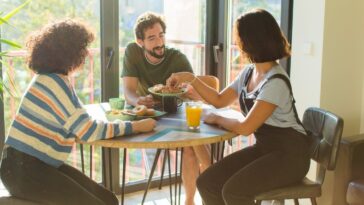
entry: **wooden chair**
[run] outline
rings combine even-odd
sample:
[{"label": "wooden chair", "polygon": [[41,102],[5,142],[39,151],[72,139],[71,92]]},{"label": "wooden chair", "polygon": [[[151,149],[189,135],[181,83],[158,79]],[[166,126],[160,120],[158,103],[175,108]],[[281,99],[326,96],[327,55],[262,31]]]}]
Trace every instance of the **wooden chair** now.
[{"label": "wooden chair", "polygon": [[201,76],[197,76],[198,78],[199,79],[206,84],[212,88],[213,88],[218,91],[220,90],[220,86],[219,79],[217,77],[210,75],[203,75]]},{"label": "wooden chair", "polygon": [[313,145],[315,152],[311,158],[318,163],[318,173],[315,181],[312,181],[307,178],[305,178],[299,183],[289,186],[275,189],[255,196],[256,204],[260,205],[262,200],[277,200],[294,199],[295,205],[299,204],[298,198],[310,198],[313,205],[316,205],[316,198],[321,196],[321,189],[325,176],[326,170],[335,170],[339,147],[343,129],[343,119],[340,117],[332,113],[319,108],[309,108],[304,112],[303,124],[306,129],[312,133]]}]

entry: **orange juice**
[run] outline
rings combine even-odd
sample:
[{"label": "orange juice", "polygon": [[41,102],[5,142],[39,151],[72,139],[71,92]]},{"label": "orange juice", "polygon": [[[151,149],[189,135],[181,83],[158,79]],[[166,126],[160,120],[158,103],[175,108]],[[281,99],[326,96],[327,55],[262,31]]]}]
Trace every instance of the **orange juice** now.
[{"label": "orange juice", "polygon": [[200,122],[202,110],[201,106],[197,104],[187,104],[186,107],[186,118],[188,127],[194,129],[198,129],[200,125]]}]

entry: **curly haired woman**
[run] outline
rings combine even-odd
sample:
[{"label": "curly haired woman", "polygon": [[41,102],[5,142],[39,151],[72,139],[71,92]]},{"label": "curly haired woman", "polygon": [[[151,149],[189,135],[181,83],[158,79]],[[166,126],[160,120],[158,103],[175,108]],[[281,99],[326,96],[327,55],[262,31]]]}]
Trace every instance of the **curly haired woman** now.
[{"label": "curly haired woman", "polygon": [[71,20],[66,20],[47,26],[28,40],[27,45],[29,51],[28,66],[36,73],[22,99],[19,110],[12,124],[7,138],[0,169],[2,182],[13,196],[45,204],[67,205],[78,204],[110,205],[119,203],[114,194],[90,179],[76,169],[65,163],[76,140],[89,141],[111,138],[115,136],[126,135],[134,133],[151,131],[155,126],[155,121],[151,119],[131,122],[126,121],[103,122],[92,119],[87,113],[76,94],[69,79],[70,74],[82,66],[88,53],[87,47],[94,39],[94,35],[81,23]]}]

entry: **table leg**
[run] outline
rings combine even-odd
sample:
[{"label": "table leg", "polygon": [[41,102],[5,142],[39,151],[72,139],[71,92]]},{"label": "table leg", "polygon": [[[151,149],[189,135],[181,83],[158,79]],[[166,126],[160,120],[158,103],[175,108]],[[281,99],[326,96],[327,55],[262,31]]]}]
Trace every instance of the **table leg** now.
[{"label": "table leg", "polygon": [[81,161],[82,173],[84,174],[85,173],[84,166],[84,155],[83,148],[83,144],[80,144],[80,149],[81,157]]},{"label": "table leg", "polygon": [[175,159],[175,195],[174,193],[175,197],[175,205],[177,205],[177,192],[178,176],[178,171],[177,173],[178,167],[178,150],[180,149],[176,148]]},{"label": "table leg", "polygon": [[215,150],[215,144],[211,144],[211,164],[215,163],[214,162],[214,156],[215,152],[214,154]]},{"label": "table leg", "polygon": [[159,186],[159,191],[162,187],[162,185],[164,174],[165,165],[167,157],[167,153],[168,149],[165,149],[164,152],[163,160],[162,165],[161,176]]},{"label": "table leg", "polygon": [[181,197],[181,193],[182,177],[182,172],[183,168],[182,170],[183,156],[183,148],[181,148],[181,152],[180,167],[180,175],[181,181],[179,183],[179,191],[178,200],[178,204],[180,205]]},{"label": "table leg", "polygon": [[149,176],[145,191],[143,195],[143,198],[141,204],[143,205],[147,194],[148,190],[150,186],[153,175],[160,155],[161,149],[157,149],[156,155],[151,169],[150,176]]},{"label": "table leg", "polygon": [[171,203],[169,204],[173,204],[173,200],[172,187],[172,179],[171,170],[170,157],[170,153],[168,148],[167,150],[168,163],[169,177],[169,183],[170,193],[170,197]]},{"label": "table leg", "polygon": [[127,150],[128,149],[124,148],[123,157],[123,164],[122,179],[121,197],[121,205],[124,205],[124,201],[125,189],[125,185],[126,181],[125,183],[126,169],[127,154]]},{"label": "table leg", "polygon": [[92,178],[92,170],[93,166],[92,168],[93,158],[93,146],[91,145],[88,147],[90,148],[89,153],[90,151],[90,162],[89,160],[90,164],[90,168],[89,173],[91,180]]}]

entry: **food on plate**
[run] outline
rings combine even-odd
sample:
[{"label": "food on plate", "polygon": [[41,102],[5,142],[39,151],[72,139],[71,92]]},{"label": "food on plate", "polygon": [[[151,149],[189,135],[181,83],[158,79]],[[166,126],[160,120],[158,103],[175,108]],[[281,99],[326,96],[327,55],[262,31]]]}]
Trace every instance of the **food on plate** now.
[{"label": "food on plate", "polygon": [[156,115],[155,114],[155,110],[151,108],[149,108],[149,110],[148,108],[145,114],[145,115],[150,116]]},{"label": "food on plate", "polygon": [[139,105],[137,106],[132,110],[134,114],[136,114],[138,116],[144,116],[146,113],[148,109],[145,105]]},{"label": "food on plate", "polygon": [[154,86],[153,86],[152,90],[154,91],[152,92],[159,93],[168,94],[179,93],[183,92],[183,89],[180,87],[176,87],[176,88],[163,85],[164,84],[158,84]]},{"label": "food on plate", "polygon": [[111,114],[118,115],[122,114],[122,110],[112,109],[111,112]]},{"label": "food on plate", "polygon": [[124,114],[128,115],[139,116],[153,116],[157,113],[156,112],[153,108],[148,108],[144,105],[139,105],[132,109],[127,109],[123,110],[113,109],[110,111],[111,114],[116,115]]}]

